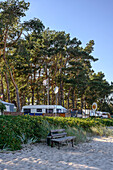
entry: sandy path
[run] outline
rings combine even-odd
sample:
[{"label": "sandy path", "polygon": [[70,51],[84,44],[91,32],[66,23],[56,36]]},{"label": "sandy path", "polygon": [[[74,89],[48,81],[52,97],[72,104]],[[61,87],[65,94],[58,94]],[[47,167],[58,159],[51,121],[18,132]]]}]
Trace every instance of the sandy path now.
[{"label": "sandy path", "polygon": [[34,170],[40,169],[38,170],[53,170],[51,169],[58,170],[65,170],[63,169],[72,170],[77,169],[81,170],[85,169],[90,170],[90,169],[95,170],[113,170],[113,137],[106,138],[104,137],[97,137],[90,141],[90,142],[77,145],[73,148],[72,148],[70,144],[67,146],[63,146],[59,151],[56,147],[52,148],[51,147],[46,145],[47,144],[40,144],[30,145],[24,148],[20,151],[5,153],[0,153],[0,170],[25,170],[29,169]]}]

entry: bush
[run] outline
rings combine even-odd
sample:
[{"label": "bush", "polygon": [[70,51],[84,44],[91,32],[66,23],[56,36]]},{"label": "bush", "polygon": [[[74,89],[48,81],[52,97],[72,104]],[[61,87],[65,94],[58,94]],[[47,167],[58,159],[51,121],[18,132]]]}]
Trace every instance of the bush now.
[{"label": "bush", "polygon": [[42,139],[46,139],[47,136],[50,130],[53,129],[65,128],[67,132],[68,135],[72,135],[76,136],[76,142],[85,141],[86,139],[86,132],[102,135],[106,134],[108,135],[111,133],[104,129],[105,126],[113,126],[113,119],[99,119],[101,118],[95,119],[89,118],[85,119],[75,118],[67,117],[69,118],[57,117],[44,117],[40,116],[36,117],[32,116],[7,116],[3,115],[1,116],[0,117],[0,149],[7,149],[14,150],[21,149],[21,144],[25,143],[38,142]]},{"label": "bush", "polygon": [[0,110],[3,116],[3,112],[6,108],[6,107],[1,101],[0,104]]}]

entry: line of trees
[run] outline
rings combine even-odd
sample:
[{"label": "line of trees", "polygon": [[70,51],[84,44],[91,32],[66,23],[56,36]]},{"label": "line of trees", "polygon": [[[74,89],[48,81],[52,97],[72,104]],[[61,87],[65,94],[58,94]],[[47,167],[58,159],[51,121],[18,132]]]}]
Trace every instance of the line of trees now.
[{"label": "line of trees", "polygon": [[67,108],[90,108],[93,102],[99,102],[99,109],[109,110],[112,105],[112,98],[109,97],[112,92],[113,88],[113,83],[110,84],[106,81],[104,73],[101,72],[95,73],[91,65],[91,62],[95,62],[99,59],[92,57],[92,52],[94,49],[94,41],[92,40],[89,41],[83,49],[82,42],[75,37],[71,39],[70,34],[65,33],[64,31],[60,31],[50,30],[49,28],[45,29],[45,27],[41,21],[37,18],[32,19],[28,21],[21,23],[21,18],[25,16],[25,11],[29,10],[29,3],[27,3],[23,0],[22,1],[16,0],[9,0],[4,2],[0,2],[0,72],[1,92],[3,95],[3,100],[15,103],[19,112],[22,106],[30,103],[35,104],[47,104],[47,90],[45,86],[43,86],[43,80],[49,79],[49,99],[50,104],[55,104],[55,98],[54,89],[57,85],[59,87],[58,98],[58,104],[65,106]]}]

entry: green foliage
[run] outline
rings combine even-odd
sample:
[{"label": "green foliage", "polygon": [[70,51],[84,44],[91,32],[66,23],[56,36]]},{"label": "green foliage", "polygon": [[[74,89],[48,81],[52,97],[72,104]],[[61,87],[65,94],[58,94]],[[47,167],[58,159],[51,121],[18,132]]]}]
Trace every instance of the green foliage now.
[{"label": "green foliage", "polygon": [[6,107],[1,101],[0,104],[0,110],[3,114],[3,112],[6,108]]},{"label": "green foliage", "polygon": [[68,135],[76,136],[76,143],[83,142],[81,141],[86,141],[86,132],[96,134],[102,135],[106,134],[108,135],[111,133],[107,131],[105,133],[105,126],[113,126],[113,120],[111,119],[93,119],[89,118],[87,119],[73,118],[53,117],[44,117],[38,116],[40,117],[24,116],[0,116],[0,149],[9,150],[16,150],[21,149],[21,144],[31,143],[38,142],[42,139],[46,139],[47,136],[50,130],[53,129],[65,128]]},{"label": "green foliage", "polygon": [[[32,19],[29,21],[24,22],[24,26],[26,31],[31,31],[35,33],[39,33],[45,28],[43,24],[39,19],[35,18],[32,20]],[[35,34],[35,36],[36,36],[36,35]]]},{"label": "green foliage", "polygon": [[50,129],[49,125],[47,121],[42,119],[42,117],[36,117],[36,118],[28,116],[19,116],[15,117],[11,116],[1,116],[0,119],[0,148],[2,149],[6,148],[10,148],[10,150],[14,150],[21,149],[21,144],[25,143],[29,143],[33,142],[40,141],[40,139],[42,139],[46,138],[47,134],[49,133]]}]

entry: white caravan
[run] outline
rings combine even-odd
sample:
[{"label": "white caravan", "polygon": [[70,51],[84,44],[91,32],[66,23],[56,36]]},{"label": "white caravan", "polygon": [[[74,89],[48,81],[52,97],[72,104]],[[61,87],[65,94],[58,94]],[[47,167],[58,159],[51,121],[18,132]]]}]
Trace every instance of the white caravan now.
[{"label": "white caravan", "polygon": [[22,111],[24,114],[25,116],[26,114],[39,116],[48,113],[46,114],[50,113],[48,114],[61,113],[66,113],[67,111],[67,109],[60,105],[26,105],[28,106],[24,106],[22,107]]}]

